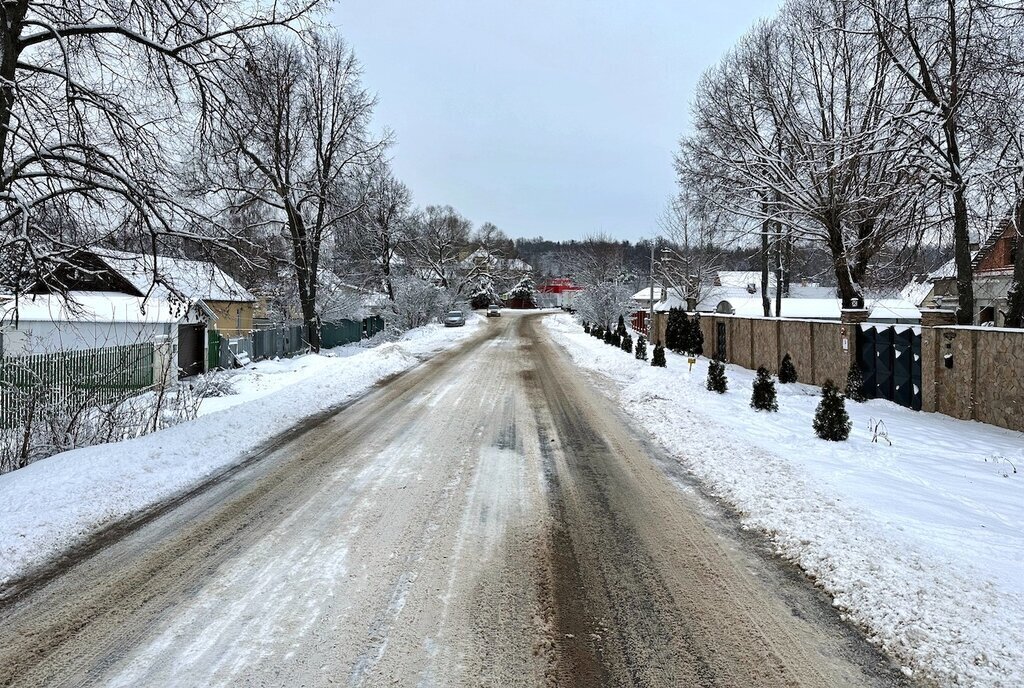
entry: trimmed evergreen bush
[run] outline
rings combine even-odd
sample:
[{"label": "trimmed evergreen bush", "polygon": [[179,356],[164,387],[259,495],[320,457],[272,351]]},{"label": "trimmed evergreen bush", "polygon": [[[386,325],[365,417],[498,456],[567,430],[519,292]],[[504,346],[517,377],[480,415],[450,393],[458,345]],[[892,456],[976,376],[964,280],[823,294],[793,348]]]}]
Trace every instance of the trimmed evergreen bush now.
[{"label": "trimmed evergreen bush", "polygon": [[621,337],[621,349],[626,352],[631,354],[633,351],[633,341],[631,336],[628,333]]},{"label": "trimmed evergreen bush", "polygon": [[753,386],[752,396],[750,406],[755,409],[775,412],[778,411],[777,398],[774,379],[769,371],[763,366],[758,368]]},{"label": "trimmed evergreen bush", "polygon": [[700,313],[695,313],[689,323],[689,339],[687,349],[690,353],[698,356],[704,353],[703,347],[704,337],[701,327],[700,317]]},{"label": "trimmed evergreen bush", "polygon": [[582,322],[584,332],[588,334],[590,333],[590,325],[587,321],[583,321],[583,324]]},{"label": "trimmed evergreen bush", "polygon": [[826,380],[823,390],[822,398],[817,407],[813,423],[813,427],[817,436],[822,439],[830,441],[847,441],[852,425],[845,408],[845,401],[838,388],[831,380]]},{"label": "trimmed evergreen bush", "polygon": [[845,391],[846,398],[858,403],[864,403],[867,399],[864,389],[864,381],[858,364],[855,360],[850,366],[846,382]]},{"label": "trimmed evergreen bush", "polygon": [[617,334],[621,337],[627,336],[627,330],[624,319],[624,316],[620,314],[616,330]]},{"label": "trimmed evergreen bush", "polygon": [[621,348],[621,344],[622,338],[618,332],[612,332],[609,343],[613,346],[617,348]]},{"label": "trimmed evergreen bush", "polygon": [[672,351],[679,353],[684,351],[689,339],[689,319],[683,309],[672,307],[669,312],[666,324],[665,347]]},{"label": "trimmed evergreen bush", "polygon": [[779,382],[783,384],[796,383],[798,380],[798,374],[791,357],[789,353],[786,353],[781,363],[778,376]]},{"label": "trimmed evergreen bush", "polygon": [[610,330],[605,330],[603,334],[603,341],[607,344],[611,344],[611,342],[612,334]]},{"label": "trimmed evergreen bush", "polygon": [[713,357],[709,364],[706,386],[707,389],[722,394],[726,392],[728,388],[728,383],[725,374],[725,370],[724,363]]},{"label": "trimmed evergreen bush", "polygon": [[652,362],[652,366],[659,367],[666,367],[665,347],[660,344],[656,344],[653,353]]},{"label": "trimmed evergreen bush", "polygon": [[595,325],[591,330],[591,335],[596,338],[601,339],[603,338],[603,333],[599,325]]},{"label": "trimmed evergreen bush", "polygon": [[648,360],[647,351],[647,343],[645,338],[643,335],[639,335],[635,347],[635,359],[644,361]]}]

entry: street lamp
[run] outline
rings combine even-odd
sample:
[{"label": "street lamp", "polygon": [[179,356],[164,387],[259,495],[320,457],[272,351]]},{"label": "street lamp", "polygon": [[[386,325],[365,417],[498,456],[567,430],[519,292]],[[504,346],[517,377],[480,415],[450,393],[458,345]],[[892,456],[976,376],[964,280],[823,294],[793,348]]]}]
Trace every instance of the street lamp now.
[{"label": "street lamp", "polygon": [[[648,337],[648,341],[652,341],[652,336],[654,325],[654,311],[655,265],[661,263],[655,259],[655,248],[657,240],[652,240],[651,249],[650,287],[650,294],[649,317],[647,331]],[[662,247],[661,251],[662,257],[670,252],[667,248]]]}]

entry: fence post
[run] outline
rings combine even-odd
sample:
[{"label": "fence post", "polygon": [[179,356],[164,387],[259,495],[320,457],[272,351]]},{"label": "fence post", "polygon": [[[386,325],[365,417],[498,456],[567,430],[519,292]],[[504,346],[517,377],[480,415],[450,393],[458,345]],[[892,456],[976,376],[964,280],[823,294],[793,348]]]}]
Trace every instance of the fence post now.
[{"label": "fence post", "polygon": [[157,388],[174,386],[178,383],[177,367],[171,338],[166,335],[158,335],[154,338],[153,353],[153,383]]}]

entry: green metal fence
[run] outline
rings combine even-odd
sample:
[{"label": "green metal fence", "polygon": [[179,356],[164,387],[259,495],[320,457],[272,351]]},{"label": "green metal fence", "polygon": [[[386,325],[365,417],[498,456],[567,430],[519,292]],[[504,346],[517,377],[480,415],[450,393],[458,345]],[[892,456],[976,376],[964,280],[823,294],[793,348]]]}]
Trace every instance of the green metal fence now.
[{"label": "green metal fence", "polygon": [[323,322],[321,325],[321,348],[330,348],[346,344],[360,341],[362,334],[362,327],[361,323],[347,319],[333,322]]},{"label": "green metal fence", "polygon": [[0,357],[0,423],[5,427],[17,426],[28,405],[42,401],[51,406],[64,404],[70,408],[81,405],[83,399],[99,405],[151,387],[154,380],[154,346],[151,342],[130,345],[13,357]]}]

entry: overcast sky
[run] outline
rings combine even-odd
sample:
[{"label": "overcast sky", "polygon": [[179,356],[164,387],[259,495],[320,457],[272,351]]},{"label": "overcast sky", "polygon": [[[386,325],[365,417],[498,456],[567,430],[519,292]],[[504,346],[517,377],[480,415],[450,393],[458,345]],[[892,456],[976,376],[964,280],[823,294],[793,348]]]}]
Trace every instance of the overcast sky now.
[{"label": "overcast sky", "polygon": [[363,64],[365,84],[379,95],[376,122],[393,130],[398,142],[392,152],[394,171],[410,187],[418,204],[451,204],[478,225],[489,220],[513,236],[571,239],[599,232],[633,240],[654,234],[660,213],[674,189],[672,158],[678,136],[687,128],[691,93],[699,76],[759,18],[772,14],[779,0],[648,0],[628,3],[588,0],[340,0],[333,19]]}]

